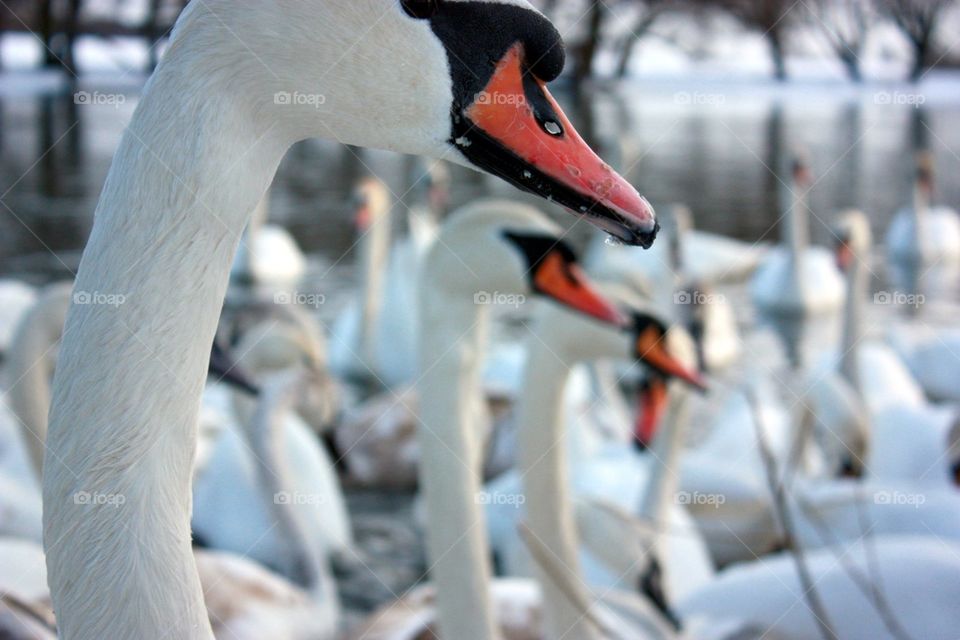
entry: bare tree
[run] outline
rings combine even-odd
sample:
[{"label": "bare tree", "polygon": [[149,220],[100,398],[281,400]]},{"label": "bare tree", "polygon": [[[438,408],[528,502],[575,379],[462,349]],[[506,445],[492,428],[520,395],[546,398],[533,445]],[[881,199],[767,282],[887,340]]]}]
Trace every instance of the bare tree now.
[{"label": "bare tree", "polygon": [[760,31],[769,44],[774,65],[775,75],[778,80],[786,79],[785,54],[785,37],[787,29],[791,21],[791,14],[795,7],[803,5],[796,0],[713,0],[713,4],[727,11],[736,17],[744,24],[749,27]]},{"label": "bare tree", "polygon": [[862,82],[861,56],[868,32],[875,19],[875,13],[872,0],[816,0],[807,5],[813,17],[813,22],[825,36],[838,58],[843,64],[849,77],[856,82]]},{"label": "bare tree", "polygon": [[936,63],[934,59],[934,34],[944,10],[952,4],[954,0],[880,0],[882,11],[893,20],[910,42],[913,49],[914,59],[910,78],[914,81],[919,80],[925,70]]},{"label": "bare tree", "polygon": [[581,80],[590,76],[592,72],[593,62],[601,43],[603,23],[607,13],[606,5],[600,0],[591,0],[588,8],[585,21],[587,26],[587,33],[582,41],[571,47],[571,51],[573,62],[573,72],[575,80]]},{"label": "bare tree", "polygon": [[616,74],[619,79],[626,76],[631,58],[637,42],[647,33],[661,14],[678,0],[642,0],[637,4],[641,5],[637,16],[628,33],[620,44]]}]

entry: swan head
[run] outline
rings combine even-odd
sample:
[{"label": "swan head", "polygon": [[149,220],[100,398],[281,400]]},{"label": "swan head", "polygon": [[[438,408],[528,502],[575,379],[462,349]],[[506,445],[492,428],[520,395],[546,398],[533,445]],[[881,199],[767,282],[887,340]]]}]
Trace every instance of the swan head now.
[{"label": "swan head", "polygon": [[505,303],[522,304],[530,297],[549,298],[563,306],[611,325],[621,326],[627,321],[617,307],[599,293],[585,275],[572,248],[563,240],[561,229],[536,209],[507,200],[482,200],[457,210],[447,220],[437,241],[427,257],[427,263],[421,274],[429,288],[446,291],[448,299],[476,305],[484,305]]},{"label": "swan head", "polygon": [[359,180],[354,189],[352,201],[354,208],[354,222],[359,231],[365,231],[372,225],[388,214],[390,210],[390,193],[386,185],[376,177],[366,176]]},{"label": "swan head", "polygon": [[[521,189],[553,200],[626,243],[650,247],[658,229],[653,208],[637,191],[593,152],[576,131],[545,85],[563,70],[565,55],[561,37],[551,23],[525,0],[364,0],[288,3],[281,9],[261,0],[243,3],[244,10],[225,0],[209,0],[189,9],[167,54],[179,55],[178,49],[192,48],[189,64],[229,75],[242,100],[257,102],[256,110],[292,140],[314,137],[332,138],[344,143],[450,160],[499,177]],[[229,46],[228,56],[212,56],[211,37],[219,50]],[[187,28],[190,22],[205,21],[203,35]],[[256,82],[251,82],[243,69],[253,70]]]},{"label": "swan head", "polygon": [[863,212],[856,210],[849,210],[842,213],[833,230],[833,234],[835,238],[835,253],[838,268],[844,272],[848,271],[855,261],[867,258],[871,249],[872,237],[869,221]]},{"label": "swan head", "polygon": [[635,311],[632,316],[631,329],[633,337],[633,358],[646,366],[649,373],[640,384],[635,430],[635,444],[643,450],[652,442],[668,404],[667,384],[670,379],[677,379],[701,391],[706,391],[706,384],[697,369],[698,356],[696,346],[690,335],[679,326],[668,327],[662,320],[652,314]]}]

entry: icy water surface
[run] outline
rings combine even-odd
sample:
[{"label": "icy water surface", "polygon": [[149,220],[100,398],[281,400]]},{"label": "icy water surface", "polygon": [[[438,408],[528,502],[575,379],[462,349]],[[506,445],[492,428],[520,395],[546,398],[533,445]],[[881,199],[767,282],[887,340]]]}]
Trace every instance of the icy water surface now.
[{"label": "icy water surface", "polygon": [[[827,223],[836,210],[857,205],[869,213],[878,232],[907,197],[913,148],[927,144],[934,152],[938,165],[940,199],[955,206],[960,204],[960,98],[960,82],[947,75],[914,88],[904,85],[872,85],[857,89],[841,83],[805,83],[776,87],[740,82],[637,82],[624,87],[584,90],[579,97],[557,91],[565,109],[583,135],[655,204],[682,201],[692,207],[698,227],[749,240],[778,238],[778,178],[770,171],[783,165],[795,147],[809,151],[817,183],[812,195],[813,210]],[[75,88],[63,86],[49,76],[11,71],[0,78],[0,191],[5,208],[0,216],[0,275],[27,274],[40,281],[67,275],[75,268],[91,223],[93,211],[114,150],[137,102],[138,83],[117,86],[108,81],[86,82]],[[348,205],[352,183],[367,171],[374,171],[389,183],[396,198],[413,205],[424,197],[423,189],[410,187],[423,168],[411,159],[389,153],[350,149],[332,142],[311,141],[295,146],[282,164],[271,195],[271,217],[294,231],[304,249],[325,262],[345,266],[354,235]],[[526,197],[500,182],[456,166],[451,203],[454,207],[478,196],[492,194]],[[77,104],[74,91],[123,96],[105,104]],[[574,225],[576,219],[537,199],[538,206],[552,210],[563,225]],[[810,227],[814,241],[827,239],[827,227],[815,218]],[[592,232],[586,224],[577,224],[572,237],[583,242]]]}]

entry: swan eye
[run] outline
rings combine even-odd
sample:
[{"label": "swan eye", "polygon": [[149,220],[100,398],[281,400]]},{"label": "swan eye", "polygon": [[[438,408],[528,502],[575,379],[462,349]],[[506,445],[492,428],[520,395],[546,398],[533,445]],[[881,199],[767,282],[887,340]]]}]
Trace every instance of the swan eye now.
[{"label": "swan eye", "polygon": [[432,17],[437,11],[439,7],[439,0],[401,0],[401,6],[408,15],[414,18],[421,19],[426,19]]}]

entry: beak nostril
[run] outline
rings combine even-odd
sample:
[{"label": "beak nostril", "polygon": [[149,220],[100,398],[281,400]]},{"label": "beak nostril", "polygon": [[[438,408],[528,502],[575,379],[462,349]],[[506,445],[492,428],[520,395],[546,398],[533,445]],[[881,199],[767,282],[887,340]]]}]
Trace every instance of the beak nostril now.
[{"label": "beak nostril", "polygon": [[550,135],[559,137],[563,134],[563,130],[559,123],[551,120],[547,120],[542,123],[543,129]]}]

